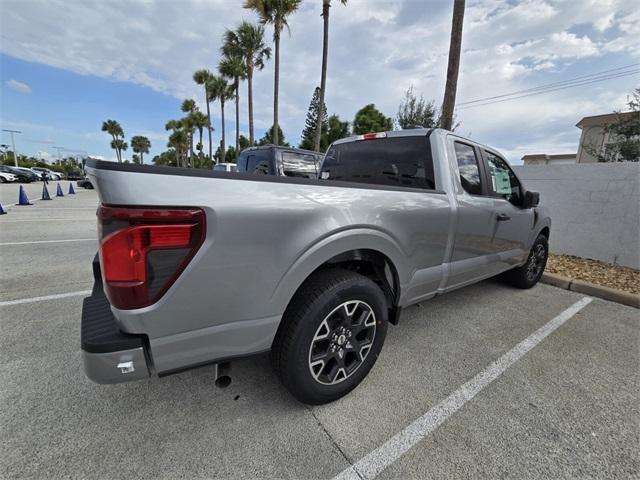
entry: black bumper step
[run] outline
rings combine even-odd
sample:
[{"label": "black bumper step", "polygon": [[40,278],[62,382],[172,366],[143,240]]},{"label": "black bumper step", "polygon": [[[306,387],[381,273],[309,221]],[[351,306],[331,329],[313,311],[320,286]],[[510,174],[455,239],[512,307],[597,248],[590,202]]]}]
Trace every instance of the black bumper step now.
[{"label": "black bumper step", "polygon": [[119,330],[107,299],[103,292],[100,284],[96,282],[91,296],[84,299],[82,308],[81,325],[81,350],[92,353],[106,353],[139,348],[143,346],[143,340],[141,336],[126,334]]}]

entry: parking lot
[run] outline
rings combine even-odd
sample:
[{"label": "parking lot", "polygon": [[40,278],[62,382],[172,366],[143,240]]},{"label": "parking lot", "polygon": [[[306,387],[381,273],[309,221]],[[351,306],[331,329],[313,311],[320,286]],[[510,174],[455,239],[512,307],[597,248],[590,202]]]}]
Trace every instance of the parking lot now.
[{"label": "parking lot", "polygon": [[[640,320],[638,310],[597,299],[587,304],[582,295],[542,284],[523,292],[492,279],[404,310],[399,326],[390,328],[381,357],[363,384],[343,399],[328,405],[312,408],[296,402],[278,382],[265,355],[233,362],[231,387],[216,389],[211,366],[163,378],[112,386],[92,384],[83,374],[79,343],[82,293],[92,287],[91,261],[96,251],[95,191],[79,190],[75,196],[66,195],[69,182],[62,182],[66,197],[17,207],[17,185],[0,185],[0,204],[10,212],[0,217],[0,326],[0,478],[335,478],[464,478],[637,478],[640,473]],[[40,183],[26,186],[30,200],[40,198]],[[56,195],[53,181],[49,193]]]}]

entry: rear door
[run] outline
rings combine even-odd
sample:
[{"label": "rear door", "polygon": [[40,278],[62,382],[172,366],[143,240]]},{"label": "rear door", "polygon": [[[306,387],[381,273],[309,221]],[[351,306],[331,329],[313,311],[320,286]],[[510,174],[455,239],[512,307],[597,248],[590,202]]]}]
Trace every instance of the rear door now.
[{"label": "rear door", "polygon": [[448,142],[449,153],[455,158],[458,170],[458,178],[453,180],[456,190],[457,214],[449,272],[446,288],[455,288],[499,273],[506,268],[500,263],[501,244],[494,242],[498,226],[495,208],[495,200],[491,195],[481,153],[477,146],[470,142],[450,136]]}]

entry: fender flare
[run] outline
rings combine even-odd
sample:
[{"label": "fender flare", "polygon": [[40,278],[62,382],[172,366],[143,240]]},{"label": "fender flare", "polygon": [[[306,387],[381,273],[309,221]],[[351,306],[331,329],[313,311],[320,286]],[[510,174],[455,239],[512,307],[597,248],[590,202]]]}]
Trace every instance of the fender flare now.
[{"label": "fender flare", "polygon": [[341,254],[355,250],[372,250],[380,253],[387,257],[398,275],[399,289],[408,283],[410,276],[410,270],[406,264],[407,255],[403,251],[398,242],[388,233],[378,229],[356,227],[334,232],[319,240],[307,248],[286,271],[278,282],[272,293],[271,302],[277,307],[279,311],[284,312],[297,290],[312,273],[329,260]]}]

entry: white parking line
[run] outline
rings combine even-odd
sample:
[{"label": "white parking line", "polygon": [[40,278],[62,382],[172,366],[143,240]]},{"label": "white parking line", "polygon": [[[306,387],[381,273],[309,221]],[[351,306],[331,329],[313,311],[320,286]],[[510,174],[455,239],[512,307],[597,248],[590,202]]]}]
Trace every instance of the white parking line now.
[{"label": "white parking line", "polygon": [[74,239],[52,240],[33,241],[17,242],[10,242],[0,243],[0,246],[11,246],[22,245],[39,244],[58,243],[75,242],[94,241],[98,242],[96,238],[83,238],[79,239]]},{"label": "white parking line", "polygon": [[72,297],[89,295],[91,292],[91,290],[85,290],[79,291],[51,295],[38,297],[34,297],[0,302],[0,307],[7,306],[29,303],[58,299]]},{"label": "white parking line", "polygon": [[392,464],[418,443],[429,435],[487,386],[501,375],[511,366],[523,356],[592,301],[590,297],[584,297],[561,313],[517,345],[466,383],[444,400],[379,447],[336,476],[333,480],[372,480],[385,469]]}]

